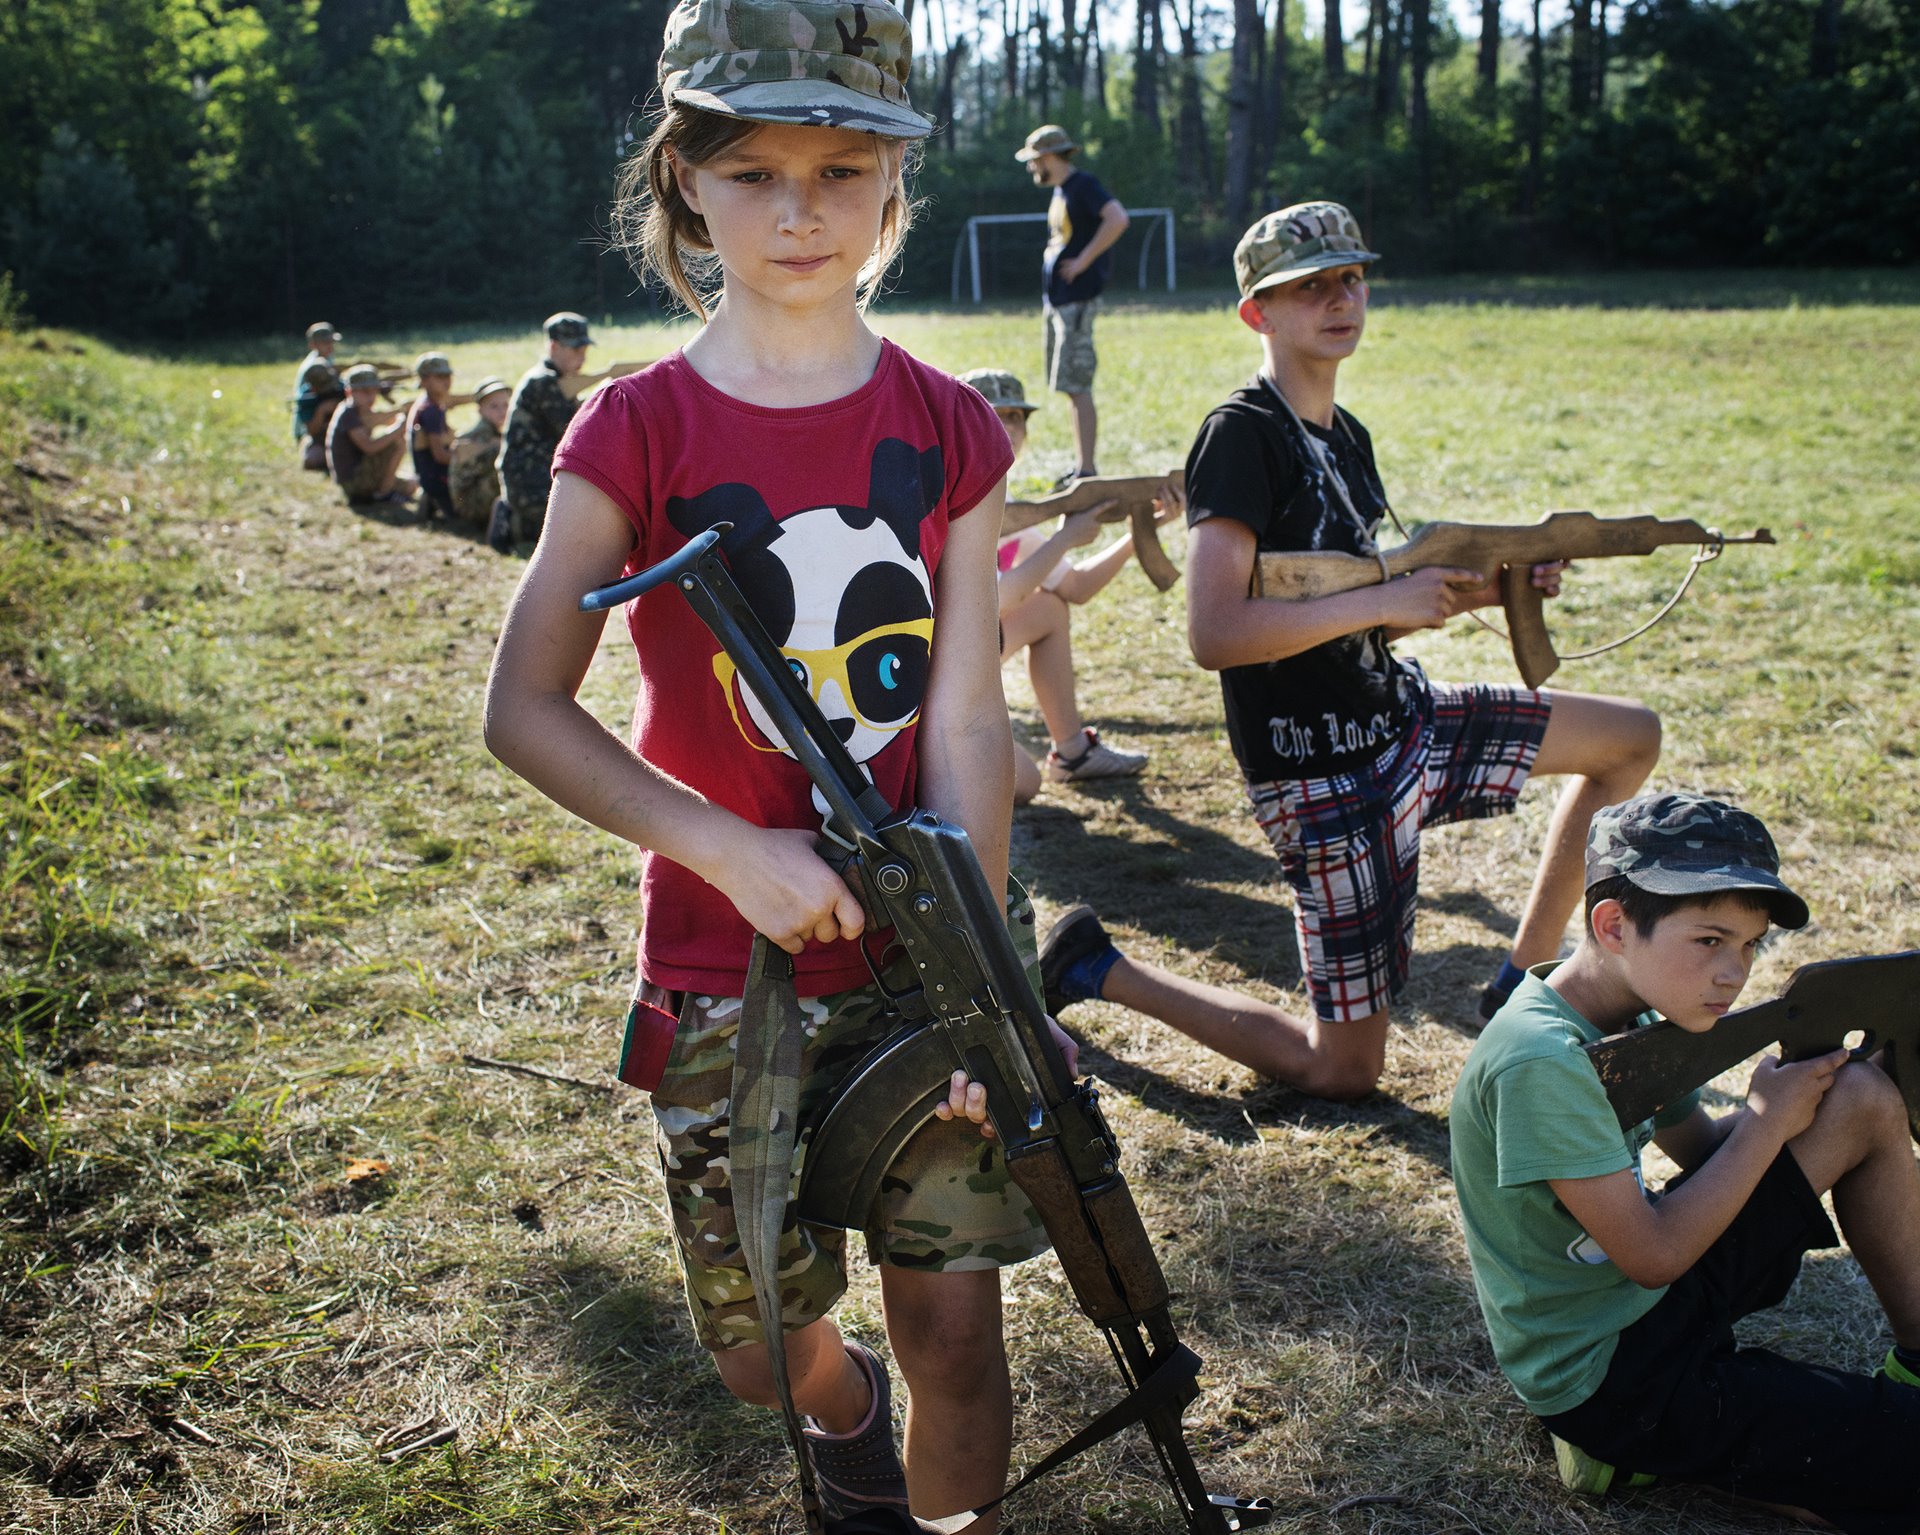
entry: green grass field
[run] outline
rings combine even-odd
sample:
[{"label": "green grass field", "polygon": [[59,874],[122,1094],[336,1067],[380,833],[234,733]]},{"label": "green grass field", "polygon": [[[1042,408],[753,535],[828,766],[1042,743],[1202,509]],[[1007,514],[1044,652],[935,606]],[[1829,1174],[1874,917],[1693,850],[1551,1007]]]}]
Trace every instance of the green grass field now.
[{"label": "green grass field", "polygon": [[[283,402],[298,348],[255,343],[160,357],[50,332],[0,340],[0,1532],[764,1532],[799,1528],[777,1421],[732,1403],[692,1343],[667,1242],[645,1099],[610,1084],[637,923],[636,858],[509,777],[480,747],[477,703],[515,564],[407,516],[355,516],[292,461]],[[1658,783],[1732,795],[1769,819],[1816,922],[1769,947],[1755,995],[1807,960],[1918,946],[1915,454],[1920,447],[1920,282],[1900,273],[1727,280],[1696,274],[1553,286],[1386,283],[1342,396],[1371,428],[1402,516],[1513,521],[1565,506],[1773,529],[1778,548],[1729,550],[1670,620],[1630,648],[1567,666],[1558,684],[1643,697],[1666,721]],[[1681,1490],[1596,1506],[1561,1493],[1542,1439],[1495,1371],[1475,1306],[1446,1169],[1446,1108],[1476,990],[1499,960],[1526,891],[1549,794],[1531,788],[1517,817],[1439,832],[1428,844],[1418,956],[1379,1094],[1337,1107],[1261,1083],[1150,1022],[1100,1004],[1074,1009],[1193,1345],[1208,1362],[1190,1436],[1215,1486],[1274,1497],[1279,1531],[1720,1532],[1770,1521]],[[1300,1003],[1289,913],[1236,782],[1214,685],[1185,655],[1182,601],[1129,572],[1077,621],[1082,703],[1114,741],[1153,750],[1145,779],[1086,792],[1051,789],[1016,818],[1014,856],[1042,910],[1091,899],[1129,947],[1185,973]],[[1104,469],[1150,471],[1180,462],[1199,419],[1257,360],[1225,305],[1119,306],[1101,321]],[[1007,1275],[1022,1461],[1106,1393],[1102,1350],[1047,1258]],[[1082,1460],[1016,1505],[1022,1535],[1171,1528],[1145,1445],[1131,1438]],[[1744,1335],[1857,1369],[1886,1345],[1873,1297],[1844,1253],[1814,1260],[1790,1304]],[[1580,568],[1556,616],[1563,650],[1607,639],[1652,610],[1686,563],[1676,551]],[[880,328],[941,366],[1040,368],[1034,314],[880,313]],[[443,344],[463,380],[519,372],[536,348],[534,331],[355,338],[388,358]],[[1500,641],[1464,624],[1410,646],[1437,676],[1510,675]],[[631,707],[632,662],[612,628],[587,698],[617,728]],[[1017,476],[1048,480],[1067,464],[1066,413],[1049,405]],[[655,357],[682,332],[612,330],[602,357]],[[877,1340],[877,1286],[859,1271],[842,1320]],[[1040,737],[1023,675],[1007,672],[1019,733]],[[560,1081],[472,1065],[469,1056],[530,1066]]]}]

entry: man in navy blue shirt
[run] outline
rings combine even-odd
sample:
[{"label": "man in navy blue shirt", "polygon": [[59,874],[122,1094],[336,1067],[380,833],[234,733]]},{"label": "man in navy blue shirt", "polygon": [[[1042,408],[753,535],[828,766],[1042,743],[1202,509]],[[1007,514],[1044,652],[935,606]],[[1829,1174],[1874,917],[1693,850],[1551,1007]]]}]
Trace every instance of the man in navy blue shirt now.
[{"label": "man in navy blue shirt", "polygon": [[1053,189],[1048,213],[1049,235],[1043,259],[1045,339],[1045,370],[1049,387],[1068,396],[1073,406],[1073,432],[1078,468],[1063,477],[1056,488],[1063,488],[1076,477],[1096,474],[1097,415],[1092,390],[1097,361],[1093,340],[1093,323],[1111,264],[1110,249],[1129,225],[1128,214],[1093,175],[1072,163],[1079,147],[1063,127],[1049,124],[1034,129],[1017,155],[1037,185]]}]

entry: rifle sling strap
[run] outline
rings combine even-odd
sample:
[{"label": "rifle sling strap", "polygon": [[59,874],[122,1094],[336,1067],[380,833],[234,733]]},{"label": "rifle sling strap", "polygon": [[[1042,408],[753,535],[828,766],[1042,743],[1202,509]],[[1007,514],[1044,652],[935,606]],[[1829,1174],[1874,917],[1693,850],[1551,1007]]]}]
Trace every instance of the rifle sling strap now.
[{"label": "rifle sling strap", "polygon": [[1120,1401],[1061,1444],[1023,1474],[997,1498],[974,1509],[943,1518],[915,1517],[924,1528],[942,1535],[955,1535],[1027,1485],[1050,1473],[1079,1454],[1161,1409],[1176,1410],[1194,1395],[1201,1360],[1185,1344],[1176,1344],[1159,1364]]},{"label": "rifle sling strap", "polygon": [[789,1200],[796,1137],[804,1036],[790,957],[762,935],[756,934],[741,1009],[731,1081],[729,1148],[732,1195],[737,1231],[750,1276],[772,1375],[798,1470],[803,1510],[809,1535],[821,1535],[824,1525],[799,1416],[792,1401],[782,1323],[779,1246]]}]

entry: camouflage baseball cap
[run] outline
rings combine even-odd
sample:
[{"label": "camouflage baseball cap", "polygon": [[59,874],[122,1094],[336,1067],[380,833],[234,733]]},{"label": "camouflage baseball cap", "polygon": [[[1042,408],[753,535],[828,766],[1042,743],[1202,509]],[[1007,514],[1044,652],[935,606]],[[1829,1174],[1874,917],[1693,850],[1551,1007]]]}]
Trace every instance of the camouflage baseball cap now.
[{"label": "camouflage baseball cap", "polygon": [[348,370],[344,378],[344,383],[349,390],[364,389],[378,390],[381,386],[382,380],[377,368],[367,364],[359,364]]},{"label": "camouflage baseball cap", "polygon": [[589,331],[589,323],[583,315],[575,312],[563,311],[550,316],[544,323],[544,331],[549,340],[568,346],[588,346],[593,344]]},{"label": "camouflage baseball cap", "polygon": [[988,404],[996,409],[1018,409],[1029,414],[1040,408],[1025,398],[1023,386],[1016,376],[1007,371],[988,369],[977,369],[958,375],[959,381],[970,386],[984,397]]},{"label": "camouflage baseball cap", "polygon": [[453,371],[450,361],[445,354],[435,351],[430,351],[420,355],[414,366],[416,376],[423,377],[431,375],[451,376]]},{"label": "camouflage baseball cap", "polygon": [[1243,234],[1234,251],[1234,268],[1242,298],[1326,268],[1356,263],[1369,264],[1381,258],[1366,248],[1357,222],[1347,208],[1334,202],[1318,201],[1293,205],[1262,217]]},{"label": "camouflage baseball cap", "polygon": [[319,341],[338,341],[344,338],[329,322],[321,321],[311,324],[306,331],[306,338],[310,344]]},{"label": "camouflage baseball cap", "polygon": [[1773,920],[1784,929],[1803,928],[1811,917],[1806,902],[1778,878],[1779,857],[1772,838],[1759,818],[1720,801],[1684,793],[1647,794],[1597,812],[1591,822],[1586,855],[1586,880],[1589,888],[1600,880],[1620,875],[1642,890],[1668,896],[1709,895],[1746,890],[1765,893]]},{"label": "camouflage baseball cap", "polygon": [[1015,152],[1015,159],[1024,162],[1029,162],[1044,154],[1069,154],[1080,147],[1072,138],[1066,129],[1056,124],[1046,124],[1032,131],[1028,136],[1021,150]]},{"label": "camouflage baseball cap", "polygon": [[668,20],[657,73],[664,102],[760,122],[835,127],[895,138],[924,138],[934,124],[912,108],[908,92],[912,46],[910,25],[900,11],[883,0],[679,0]]},{"label": "camouflage baseball cap", "polygon": [[474,390],[474,398],[476,402],[483,400],[497,393],[510,393],[512,386],[497,376],[489,376],[476,383]]}]

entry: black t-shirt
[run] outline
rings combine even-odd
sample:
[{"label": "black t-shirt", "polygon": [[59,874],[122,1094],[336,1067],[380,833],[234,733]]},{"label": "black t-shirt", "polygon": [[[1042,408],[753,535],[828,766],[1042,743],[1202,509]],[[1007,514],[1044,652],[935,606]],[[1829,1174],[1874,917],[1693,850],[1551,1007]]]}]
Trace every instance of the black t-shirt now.
[{"label": "black t-shirt", "polygon": [[[1373,536],[1388,505],[1373,459],[1370,437],[1357,420],[1337,409],[1333,431],[1293,421],[1258,379],[1238,390],[1203,423],[1186,465],[1189,527],[1218,516],[1244,523],[1256,533],[1260,552],[1338,551],[1372,557]],[[1220,673],[1230,742],[1244,774],[1252,781],[1321,777],[1350,770],[1377,756],[1401,735],[1412,715],[1416,687],[1408,670],[1392,657],[1382,627],[1340,637],[1280,661],[1225,668]],[[1359,526],[1298,435],[1302,429],[1320,442],[1366,528]]]},{"label": "black t-shirt", "polygon": [[1054,190],[1048,213],[1049,239],[1043,261],[1046,301],[1056,306],[1093,299],[1103,292],[1111,266],[1111,248],[1100,255],[1075,280],[1067,281],[1057,275],[1059,263],[1082,252],[1099,228],[1101,211],[1112,198],[1102,184],[1088,171],[1076,170]]}]

